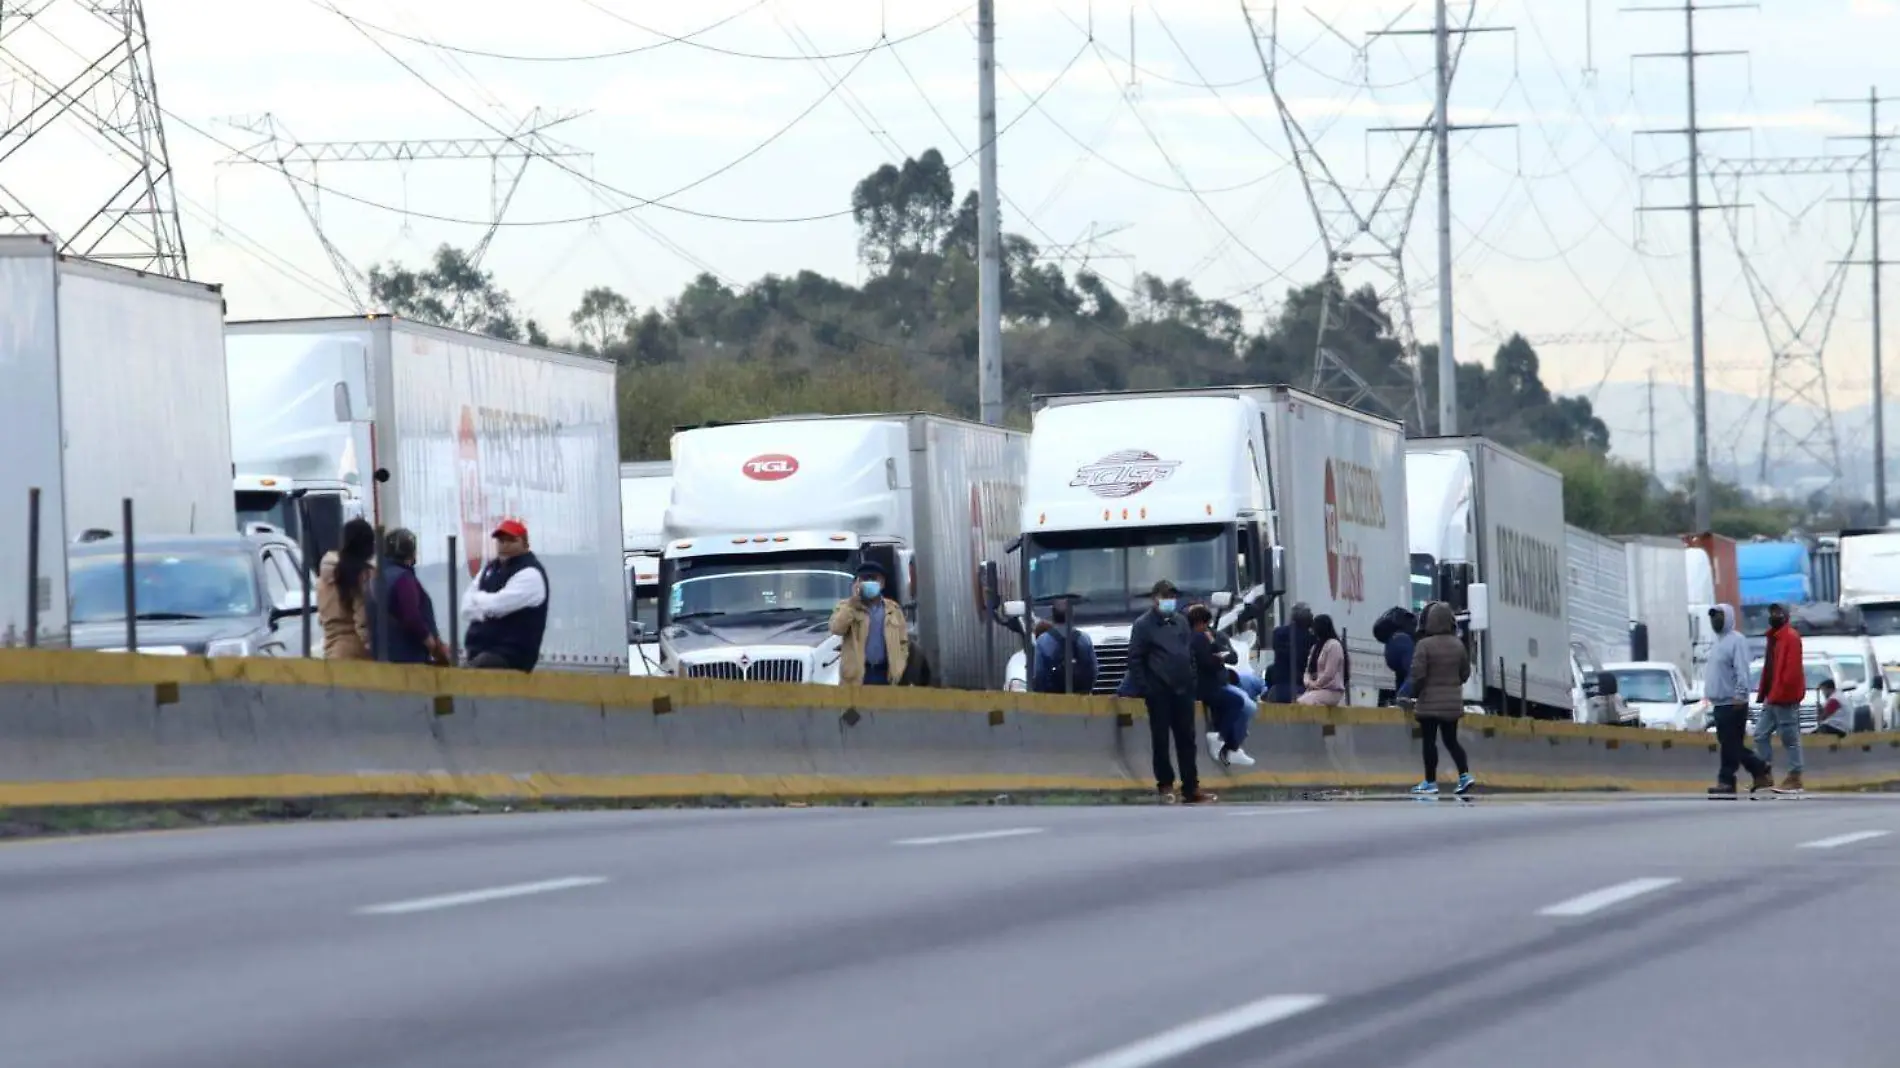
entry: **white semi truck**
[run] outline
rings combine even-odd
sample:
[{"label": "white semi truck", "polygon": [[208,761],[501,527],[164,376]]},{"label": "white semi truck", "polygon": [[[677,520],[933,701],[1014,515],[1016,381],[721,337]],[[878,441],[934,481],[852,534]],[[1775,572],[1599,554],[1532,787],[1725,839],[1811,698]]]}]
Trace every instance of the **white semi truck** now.
[{"label": "white semi truck", "polygon": [[1528,700],[1529,714],[1542,718],[1574,719],[1578,701],[1596,696],[1580,684],[1566,609],[1567,551],[1562,474],[1483,437],[1443,437],[1410,439],[1405,464],[1413,574],[1435,600],[1451,603],[1460,614],[1475,662],[1466,693],[1467,700],[1495,712],[1517,712]]},{"label": "white semi truck", "polygon": [[1863,630],[1871,640],[1882,671],[1890,682],[1900,683],[1900,530],[1844,531],[1839,540],[1838,586],[1840,607],[1857,611]]},{"label": "white semi truck", "polygon": [[[35,640],[60,645],[67,636],[66,546],[89,531],[123,532],[122,500],[134,500],[134,538],[230,531],[234,525],[231,440],[220,404],[226,385],[222,359],[223,299],[217,286],[160,277],[57,253],[53,239],[41,236],[0,236],[0,368],[5,368],[5,386],[0,388],[0,421],[7,445],[0,475],[0,556],[11,562],[0,576],[0,645],[26,644],[31,613]],[[40,490],[36,589],[28,590],[28,502],[30,489]]]},{"label": "white semi truck", "polygon": [[1700,679],[1695,656],[1696,628],[1685,556],[1687,551],[1679,539],[1657,536],[1633,536],[1625,539],[1629,595],[1629,619],[1641,625],[1647,637],[1647,650],[1632,649],[1631,658],[1652,662],[1665,662],[1675,665],[1686,679]]},{"label": "white semi truck", "polygon": [[623,551],[630,613],[628,635],[630,673],[639,677],[660,674],[659,641],[659,562],[665,541],[664,520],[672,490],[672,464],[668,461],[623,462],[620,466],[620,490]]},{"label": "white semi truck", "polygon": [[[292,481],[292,491],[305,491],[307,514],[323,516],[325,530],[306,533],[317,542],[352,511],[384,528],[407,527],[419,537],[419,575],[434,600],[444,635],[462,625],[449,589],[451,570],[459,592],[478,575],[492,549],[491,529],[504,516],[518,516],[527,525],[533,549],[548,573],[551,601],[540,666],[565,671],[626,672],[627,612],[620,544],[616,375],[612,363],[384,316],[232,323],[226,328],[225,351],[231,378],[231,423],[243,441],[237,451],[258,469],[237,473]],[[309,509],[309,496],[335,491],[337,508]],[[459,539],[450,560],[448,538]]]},{"label": "white semi truck", "polygon": [[888,575],[887,594],[903,606],[912,628],[912,684],[976,689],[991,685],[1008,651],[1007,637],[986,624],[987,601],[977,581],[979,561],[996,557],[1017,537],[1027,446],[1023,432],[934,415],[912,414],[790,417],[685,429],[672,438],[673,486],[661,570],[661,656],[664,673],[687,677],[837,685],[840,643],[827,630],[832,609],[849,596],[859,565],[875,561]]},{"label": "white semi truck", "polygon": [[[1003,618],[1025,636],[1029,616],[1047,617],[1055,601],[1067,600],[1079,628],[1090,636],[1099,664],[1095,692],[1115,693],[1125,676],[1129,632],[1159,578],[1174,581],[1185,600],[1206,602],[1218,610],[1218,624],[1257,671],[1265,672],[1271,652],[1263,638],[1300,601],[1333,618],[1349,649],[1352,703],[1371,704],[1392,678],[1371,628],[1384,611],[1407,602],[1402,426],[1284,386],[1258,386],[1048,396],[1036,398],[1028,486],[1021,506],[1023,536],[1011,574],[1028,594],[1023,601],[1004,601]],[[1019,690],[1027,687],[1028,651],[1020,648],[1009,660],[1004,685]]]}]

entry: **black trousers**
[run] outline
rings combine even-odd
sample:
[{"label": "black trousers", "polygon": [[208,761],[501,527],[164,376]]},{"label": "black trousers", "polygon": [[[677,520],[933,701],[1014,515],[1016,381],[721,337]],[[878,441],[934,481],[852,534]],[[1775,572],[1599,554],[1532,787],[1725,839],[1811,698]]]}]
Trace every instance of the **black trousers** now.
[{"label": "black trousers", "polygon": [[1436,780],[1438,765],[1438,742],[1442,738],[1445,749],[1451,756],[1460,774],[1467,774],[1469,770],[1467,755],[1457,736],[1457,721],[1421,717],[1418,721],[1421,727],[1424,768],[1424,781],[1431,782]]},{"label": "black trousers", "polygon": [[1168,790],[1175,784],[1175,769],[1169,757],[1168,747],[1171,739],[1180,767],[1180,781],[1184,795],[1194,795],[1198,790],[1195,701],[1192,695],[1164,693],[1145,697],[1150,727],[1154,774],[1158,790]]},{"label": "black trousers", "polygon": [[1736,785],[1738,768],[1745,768],[1754,776],[1768,775],[1768,765],[1756,754],[1744,745],[1748,722],[1748,709],[1744,706],[1728,704],[1713,706],[1713,714],[1720,754],[1719,784],[1731,786]]}]

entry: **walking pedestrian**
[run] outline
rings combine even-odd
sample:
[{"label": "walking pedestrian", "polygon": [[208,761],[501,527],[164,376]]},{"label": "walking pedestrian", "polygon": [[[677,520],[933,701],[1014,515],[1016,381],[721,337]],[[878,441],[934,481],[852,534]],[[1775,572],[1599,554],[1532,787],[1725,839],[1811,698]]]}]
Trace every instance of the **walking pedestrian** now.
[{"label": "walking pedestrian", "polygon": [[1248,726],[1254,714],[1254,703],[1239,683],[1234,667],[1239,655],[1212,630],[1213,613],[1206,605],[1195,605],[1188,610],[1192,654],[1195,661],[1198,699],[1209,709],[1211,723],[1206,738],[1211,756],[1220,764],[1245,767],[1253,766],[1256,762],[1243,748]]},{"label": "walking pedestrian", "polygon": [[1305,668],[1303,681],[1305,689],[1295,703],[1312,706],[1338,706],[1344,702],[1347,688],[1347,673],[1346,652],[1331,617],[1323,614],[1314,617],[1311,636],[1312,646]]},{"label": "walking pedestrian", "polygon": [[1778,794],[1799,794],[1804,788],[1802,774],[1804,769],[1800,727],[1799,709],[1807,694],[1801,636],[1791,623],[1785,606],[1777,603],[1770,606],[1767,645],[1759,688],[1762,706],[1755,732],[1756,754],[1770,768],[1773,763],[1773,741],[1778,732],[1789,757],[1789,771],[1774,792]]},{"label": "walking pedestrian", "polygon": [[[1072,625],[1070,607],[1066,600],[1058,600],[1051,608],[1053,624],[1038,623],[1031,688],[1036,692],[1083,694],[1092,693],[1100,667],[1090,637]],[[1068,659],[1067,681],[1065,685],[1064,672],[1065,655]]]},{"label": "walking pedestrian", "polygon": [[477,580],[463,596],[460,617],[468,623],[464,643],[468,666],[475,668],[510,669],[530,674],[538,662],[549,613],[550,592],[545,571],[531,549],[528,528],[519,518],[505,518],[492,531],[495,555],[480,572]]},{"label": "walking pedestrian", "polygon": [[330,660],[371,660],[370,602],[375,550],[375,530],[365,519],[355,517],[344,524],[338,550],[325,554],[321,560],[317,585],[318,617],[323,633],[323,656]]},{"label": "walking pedestrian", "polygon": [[1274,658],[1268,669],[1268,700],[1280,704],[1292,704],[1303,690],[1301,686],[1302,668],[1313,645],[1312,630],[1314,615],[1309,605],[1301,601],[1293,605],[1289,615],[1289,623],[1275,627],[1269,640]]},{"label": "walking pedestrian", "polygon": [[1745,745],[1751,677],[1748,641],[1738,628],[1735,608],[1725,604],[1712,607],[1709,612],[1710,624],[1717,638],[1710,650],[1703,673],[1703,695],[1711,704],[1721,758],[1717,781],[1707,792],[1714,797],[1737,795],[1737,769],[1744,768],[1752,775],[1751,794],[1773,786],[1768,765]]},{"label": "walking pedestrian", "polygon": [[377,605],[382,606],[372,619],[372,635],[379,639],[371,644],[385,662],[398,663],[449,665],[448,649],[440,638],[432,599],[415,573],[419,544],[414,533],[406,528],[397,528],[385,534],[384,567],[375,584]]},{"label": "walking pedestrian", "polygon": [[1435,795],[1440,792],[1437,781],[1439,740],[1451,756],[1459,772],[1456,793],[1467,794],[1475,783],[1465,751],[1457,737],[1458,724],[1464,713],[1463,688],[1470,675],[1471,665],[1463,642],[1456,635],[1456,617],[1449,603],[1435,602],[1425,608],[1424,637],[1416,644],[1409,677],[1414,716],[1421,728],[1424,778],[1411,792],[1418,795]]},{"label": "walking pedestrian", "polygon": [[1143,696],[1149,720],[1156,791],[1163,803],[1174,803],[1175,768],[1168,755],[1170,739],[1180,767],[1181,802],[1191,804],[1213,802],[1216,796],[1201,790],[1197,775],[1195,727],[1196,668],[1190,650],[1191,631],[1178,612],[1178,591],[1172,582],[1163,578],[1151,588],[1153,607],[1136,620],[1131,630],[1128,650],[1127,671],[1134,690]]},{"label": "walking pedestrian", "polygon": [[886,575],[881,565],[869,560],[859,567],[850,595],[835,607],[829,621],[829,632],[841,638],[839,676],[841,684],[889,686],[903,678],[910,656],[908,624],[901,606],[885,594]]}]

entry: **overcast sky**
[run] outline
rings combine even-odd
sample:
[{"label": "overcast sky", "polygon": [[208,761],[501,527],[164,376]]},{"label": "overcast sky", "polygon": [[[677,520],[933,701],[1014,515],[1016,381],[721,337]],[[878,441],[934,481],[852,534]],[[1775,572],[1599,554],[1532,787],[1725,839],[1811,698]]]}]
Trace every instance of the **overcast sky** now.
[{"label": "overcast sky", "polygon": [[[867,171],[935,146],[959,162],[977,145],[975,6],[962,0],[537,0],[147,0],[146,9],[193,275],[225,284],[234,318],[347,312],[338,277],[284,175],[266,166],[226,163],[262,141],[226,120],[269,113],[298,141],[497,137],[536,109],[582,115],[547,132],[578,155],[532,163],[484,262],[558,336],[584,287],[609,284],[645,307],[664,302],[702,269],[734,282],[804,268],[858,278],[848,192]],[[1684,139],[1636,132],[1684,125],[1682,62],[1630,56],[1682,48],[1681,15],[1624,13],[1610,0],[1499,0],[1479,3],[1474,24],[1515,30],[1471,36],[1454,85],[1453,121],[1517,126],[1457,136],[1452,166],[1458,351],[1464,360],[1489,356],[1497,331],[1626,336],[1544,346],[1548,379],[1581,390],[1608,379],[1688,380],[1687,217],[1635,210],[1683,203],[1686,183],[1637,177],[1683,161]],[[1005,226],[1127,285],[1136,269],[1181,278],[1258,316],[1324,266],[1317,226],[1238,0],[998,0],[998,103]],[[1728,158],[1855,152],[1829,136],[1866,132],[1866,108],[1817,106],[1818,98],[1864,96],[1884,69],[1900,98],[1892,60],[1900,19],[1892,0],[1767,0],[1761,9],[1702,14],[1697,47],[1750,54],[1702,61],[1702,122],[1751,130],[1708,138],[1705,155]],[[1280,94],[1332,174],[1363,208],[1393,170],[1408,136],[1373,131],[1429,118],[1430,38],[1367,38],[1374,29],[1429,27],[1431,4],[1311,0],[1280,5]],[[1843,176],[1707,184],[1704,196],[1751,206],[1704,216],[1712,383],[1743,393],[1764,391],[1769,348],[1737,243],[1755,269],[1780,341],[1807,318],[1855,234],[1857,181]],[[330,240],[357,267],[393,258],[418,263],[439,242],[474,245],[491,210],[491,166],[482,161],[325,165],[313,197]],[[83,221],[124,174],[91,135],[67,125],[0,165],[0,182],[62,229]],[[76,0],[55,0],[36,26],[0,20],[0,115],[32,106],[11,65],[65,82],[110,43]],[[1826,351],[1839,407],[1867,398],[1868,272],[1850,271]],[[1435,200],[1429,175],[1406,248],[1420,336],[1436,339]],[[960,191],[977,181],[973,158],[955,167]],[[1251,2],[1264,28],[1274,4]]]}]

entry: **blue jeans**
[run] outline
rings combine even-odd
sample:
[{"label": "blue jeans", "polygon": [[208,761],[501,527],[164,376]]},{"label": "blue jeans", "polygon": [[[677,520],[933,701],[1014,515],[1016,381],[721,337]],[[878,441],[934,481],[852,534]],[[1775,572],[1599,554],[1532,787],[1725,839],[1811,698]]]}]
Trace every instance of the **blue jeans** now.
[{"label": "blue jeans", "polygon": [[1756,755],[1767,764],[1773,764],[1773,741],[1778,732],[1782,743],[1789,755],[1789,772],[1799,774],[1804,769],[1801,739],[1799,706],[1790,704],[1765,704],[1760,713],[1755,731]]},{"label": "blue jeans", "polygon": [[867,685],[890,685],[888,663],[875,665],[867,665],[862,684]]},{"label": "blue jeans", "polygon": [[1229,749],[1239,749],[1243,747],[1251,721],[1255,715],[1256,703],[1243,688],[1231,684],[1209,697],[1206,702],[1213,714],[1212,719],[1223,742]]}]

